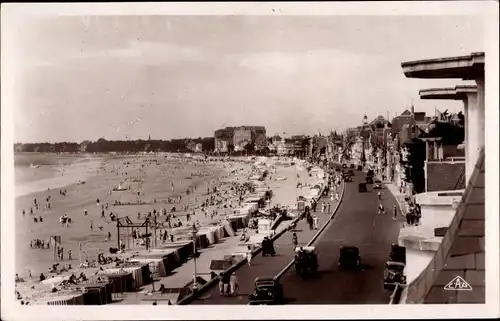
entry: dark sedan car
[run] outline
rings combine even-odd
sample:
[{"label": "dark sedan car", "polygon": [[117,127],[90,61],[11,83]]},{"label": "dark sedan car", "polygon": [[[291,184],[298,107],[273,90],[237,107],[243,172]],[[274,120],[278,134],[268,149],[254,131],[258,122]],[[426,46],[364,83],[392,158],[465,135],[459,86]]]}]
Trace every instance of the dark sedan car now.
[{"label": "dark sedan car", "polygon": [[255,281],[255,288],[253,292],[249,296],[249,305],[264,305],[283,304],[283,287],[278,281],[268,277],[264,278],[259,276]]},{"label": "dark sedan car", "polygon": [[340,253],[338,261],[338,265],[341,270],[354,269],[361,269],[361,260],[359,248],[355,246],[341,246],[340,251]]}]

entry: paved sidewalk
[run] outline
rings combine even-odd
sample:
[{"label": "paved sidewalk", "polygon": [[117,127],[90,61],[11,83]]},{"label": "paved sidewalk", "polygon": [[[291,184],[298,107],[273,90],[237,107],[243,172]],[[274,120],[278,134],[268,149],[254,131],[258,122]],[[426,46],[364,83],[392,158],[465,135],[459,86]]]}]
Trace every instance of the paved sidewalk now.
[{"label": "paved sidewalk", "polygon": [[405,197],[407,197],[407,195],[403,193],[401,193],[399,187],[397,187],[395,183],[389,182],[384,182],[384,183],[387,188],[392,194],[396,200],[399,206],[399,210],[401,214],[401,215],[405,216],[407,211],[406,206]]},{"label": "paved sidewalk", "polygon": [[245,264],[236,271],[239,280],[239,291],[237,296],[233,297],[220,296],[217,284],[199,297],[190,304],[246,304],[248,295],[254,290],[254,282],[256,277],[274,277],[287,265],[293,260],[295,254],[292,239],[293,233],[296,233],[298,238],[298,246],[305,246],[326,222],[330,217],[331,213],[321,213],[321,203],[330,204],[330,208],[333,213],[337,202],[329,197],[321,197],[316,208],[318,211],[311,213],[318,217],[318,229],[310,230],[305,218],[298,222],[296,229],[283,234],[274,244],[277,255],[273,257],[264,257],[260,254],[252,259],[251,266]]}]

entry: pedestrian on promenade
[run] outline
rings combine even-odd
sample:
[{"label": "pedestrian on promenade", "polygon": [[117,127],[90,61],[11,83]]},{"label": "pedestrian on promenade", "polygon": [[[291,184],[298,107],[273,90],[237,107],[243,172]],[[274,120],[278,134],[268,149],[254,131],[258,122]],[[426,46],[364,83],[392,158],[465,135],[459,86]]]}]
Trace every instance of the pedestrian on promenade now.
[{"label": "pedestrian on promenade", "polygon": [[235,272],[234,271],[230,277],[230,295],[233,296],[237,295],[239,287],[239,284],[238,279]]},{"label": "pedestrian on promenade", "polygon": [[397,209],[396,205],[393,205],[393,220],[396,220],[397,218]]},{"label": "pedestrian on promenade", "polygon": [[340,193],[336,192],[335,197],[335,198],[338,203],[339,199],[339,194]]},{"label": "pedestrian on promenade", "polygon": [[298,246],[298,238],[296,233],[293,233],[292,239],[293,249],[295,252],[295,248]]},{"label": "pedestrian on promenade", "polygon": [[385,214],[385,210],[383,204],[381,203],[379,203],[378,212],[378,214]]},{"label": "pedestrian on promenade", "polygon": [[247,260],[248,266],[251,266],[252,255],[252,251],[251,246],[248,246],[247,249],[248,249],[247,253],[246,257],[247,255]]},{"label": "pedestrian on promenade", "polygon": [[224,274],[221,272],[219,275],[219,292],[222,297],[224,294],[224,281],[223,283]]},{"label": "pedestrian on promenade", "polygon": [[318,217],[316,215],[313,217],[313,221],[314,229],[318,229],[319,227],[318,221],[319,221]]},{"label": "pedestrian on promenade", "polygon": [[328,203],[328,214],[332,213],[331,212],[331,203]]}]

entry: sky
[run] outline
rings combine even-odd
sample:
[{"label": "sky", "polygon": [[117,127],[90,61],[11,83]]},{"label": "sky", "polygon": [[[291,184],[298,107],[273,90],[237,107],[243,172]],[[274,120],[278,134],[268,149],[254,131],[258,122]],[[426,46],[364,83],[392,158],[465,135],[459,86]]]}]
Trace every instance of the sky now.
[{"label": "sky", "polygon": [[421,89],[462,84],[460,80],[435,80],[407,79],[402,72],[401,63],[405,61],[463,55],[485,50],[484,29],[481,17],[475,16],[190,16],[153,16],[67,16],[27,19],[17,28],[15,39],[14,134],[14,142],[43,142],[96,140],[101,137],[112,140],[128,139],[164,139],[213,136],[214,130],[227,126],[252,125],[265,126],[268,134],[326,134],[331,130],[341,131],[360,124],[365,113],[370,120],[380,114],[391,118],[414,105],[416,110],[434,115],[434,109],[456,111],[462,110],[462,102],[421,101],[417,93]]}]

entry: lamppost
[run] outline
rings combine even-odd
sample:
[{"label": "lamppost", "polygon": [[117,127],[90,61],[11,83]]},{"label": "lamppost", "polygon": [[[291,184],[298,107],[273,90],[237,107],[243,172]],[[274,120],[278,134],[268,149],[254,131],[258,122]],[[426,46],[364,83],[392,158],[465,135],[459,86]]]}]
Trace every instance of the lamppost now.
[{"label": "lamppost", "polygon": [[197,291],[197,278],[196,259],[197,254],[196,251],[196,238],[198,230],[194,222],[192,226],[193,247],[193,258],[194,266],[193,285],[193,291]]}]

